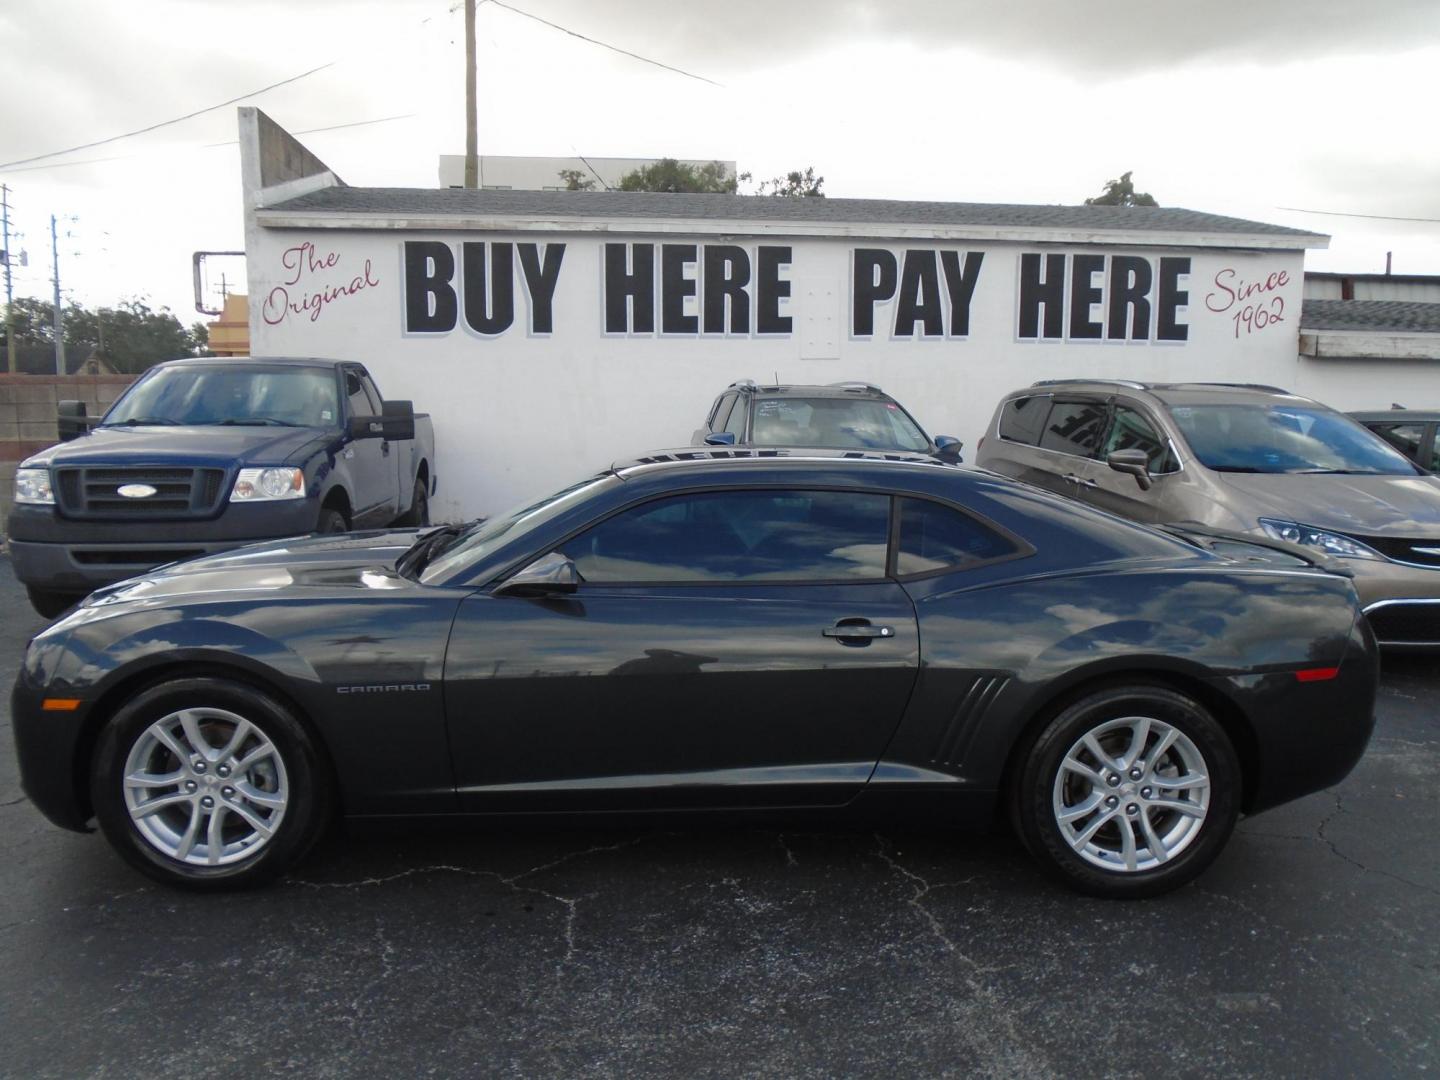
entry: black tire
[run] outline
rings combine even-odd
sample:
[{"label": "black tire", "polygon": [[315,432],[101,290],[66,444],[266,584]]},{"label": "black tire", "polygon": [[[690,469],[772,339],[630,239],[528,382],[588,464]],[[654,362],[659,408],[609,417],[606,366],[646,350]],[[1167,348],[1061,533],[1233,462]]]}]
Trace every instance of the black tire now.
[{"label": "black tire", "polygon": [[[1010,794],[1012,815],[1027,848],[1051,874],[1082,893],[1107,898],[1139,898],[1160,895],[1193,880],[1219,855],[1237,820],[1241,795],[1241,768],[1236,752],[1221,726],[1198,702],[1174,690],[1152,685],[1122,685],[1091,693],[1066,707],[1038,733],[1019,765]],[[1099,747],[1119,761],[1144,725],[1121,723],[1137,717],[1151,720],[1146,744],[1136,753],[1138,778],[1109,765],[1096,769],[1096,755],[1082,744],[1087,733],[1099,732]],[[1208,778],[1208,785],[1176,791],[1164,787],[1166,776],[1179,782],[1183,769]],[[1091,765],[1097,779],[1061,767],[1073,751],[1080,766]],[[1099,804],[1071,823],[1060,822],[1061,809],[1078,811],[1093,800]],[[1167,727],[1179,733],[1168,749],[1155,755]],[[1165,808],[1178,802],[1199,804],[1203,798],[1204,808],[1176,812]],[[1087,841],[1084,831],[1098,824],[1098,830]],[[1127,847],[1135,868],[1124,866]],[[1161,842],[1157,845],[1146,838],[1146,828]],[[1155,848],[1167,853],[1163,861],[1154,857]],[[1200,759],[1186,766],[1184,757]],[[1121,830],[1131,833],[1128,845]]]},{"label": "black tire", "polygon": [[[276,698],[249,686],[216,678],[187,678],[154,685],[123,706],[103,729],[94,754],[91,775],[91,798],[100,827],[120,855],[139,871],[167,885],[202,891],[242,889],[262,885],[285,871],[316,842],[328,821],[332,799],[329,769],[305,727]],[[222,741],[235,732],[226,719],[213,722],[219,733],[211,735],[212,716],[236,717],[248,722],[256,733],[241,744],[234,756],[250,753],[262,740],[273,748],[243,773],[232,771],[224,758],[210,760],[197,792],[193,779],[144,792],[145,798],[166,798],[177,804],[143,818],[149,828],[179,832],[187,818],[196,837],[189,855],[208,862],[185,861],[162,848],[163,839],[148,838],[131,812],[125,780],[133,753],[156,763],[158,770],[186,775],[187,767],[155,739],[153,726],[183,710],[199,710],[203,738]],[[255,818],[276,823],[272,833],[263,837],[227,805],[238,801]],[[218,816],[221,823],[216,857],[235,860],[209,866],[209,821]],[[234,793],[241,788],[261,796],[284,796],[283,808],[266,808]],[[226,799],[218,814],[197,808],[208,791],[211,805]]]},{"label": "black tire", "polygon": [[63,592],[39,589],[32,586],[27,586],[27,594],[32,608],[43,617],[53,619],[63,614],[82,600],[87,593]]},{"label": "black tire", "polygon": [[349,531],[349,525],[344,515],[338,510],[328,506],[322,508],[317,521],[316,532],[320,534],[337,534]]},{"label": "black tire", "polygon": [[430,525],[430,514],[428,496],[428,480],[422,477],[417,476],[413,487],[412,502],[407,512],[398,519],[396,524],[405,526],[424,527]]}]

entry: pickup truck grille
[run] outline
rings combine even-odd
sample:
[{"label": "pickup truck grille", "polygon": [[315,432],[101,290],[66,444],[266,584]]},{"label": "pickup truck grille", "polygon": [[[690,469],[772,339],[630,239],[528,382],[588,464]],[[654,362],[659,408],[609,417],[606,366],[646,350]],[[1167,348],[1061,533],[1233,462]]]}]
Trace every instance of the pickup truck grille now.
[{"label": "pickup truck grille", "polygon": [[[219,469],[149,467],[90,467],[57,469],[57,497],[60,511],[67,517],[92,520],[189,519],[209,517],[214,514],[224,493],[225,470]],[[118,490],[128,485],[144,485],[154,489],[155,493],[144,497],[125,497]]]}]

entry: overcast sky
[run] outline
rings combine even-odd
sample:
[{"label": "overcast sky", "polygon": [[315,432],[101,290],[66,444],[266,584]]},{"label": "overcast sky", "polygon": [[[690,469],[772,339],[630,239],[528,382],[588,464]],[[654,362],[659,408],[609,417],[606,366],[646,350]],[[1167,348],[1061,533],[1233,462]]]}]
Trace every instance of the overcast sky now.
[{"label": "overcast sky", "polygon": [[[1161,203],[1295,226],[1332,235],[1332,249],[1307,255],[1308,269],[1380,272],[1391,250],[1396,272],[1440,274],[1440,222],[1329,216],[1286,209],[1440,220],[1440,144],[1434,110],[1440,98],[1440,4],[1433,0],[1153,0],[1139,5],[1066,0],[880,0],[872,3],[799,0],[516,0],[515,6],[582,33],[707,77],[718,87],[624,58],[487,2],[479,8],[480,146],[483,154],[720,157],[762,177],[813,165],[831,196],[1077,204],[1125,169]],[[369,186],[435,186],[439,154],[463,152],[463,15],[453,0],[133,0],[128,4],[57,0],[7,0],[1,10],[0,163],[17,161],[168,120],[329,63],[325,70],[249,99],[290,131],[364,124],[299,136],[348,183]],[[148,134],[1,171],[29,265],[16,270],[16,295],[49,296],[49,214],[61,215],[61,284],[77,301],[101,305],[140,295],[192,322],[190,252],[240,248],[243,234],[233,105]]]}]

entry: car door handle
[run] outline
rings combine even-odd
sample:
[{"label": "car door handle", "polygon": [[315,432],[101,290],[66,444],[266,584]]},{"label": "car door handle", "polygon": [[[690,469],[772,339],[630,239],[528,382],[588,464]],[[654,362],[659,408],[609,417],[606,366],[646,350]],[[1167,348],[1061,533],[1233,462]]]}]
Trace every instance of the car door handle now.
[{"label": "car door handle", "polygon": [[1065,480],[1090,488],[1098,488],[1097,482],[1089,478],[1083,478],[1073,473],[1064,475]]},{"label": "car door handle", "polygon": [[835,625],[821,629],[823,636],[841,639],[865,639],[892,638],[896,635],[893,627],[884,625],[878,626],[872,625],[865,621],[847,622],[843,620]]}]

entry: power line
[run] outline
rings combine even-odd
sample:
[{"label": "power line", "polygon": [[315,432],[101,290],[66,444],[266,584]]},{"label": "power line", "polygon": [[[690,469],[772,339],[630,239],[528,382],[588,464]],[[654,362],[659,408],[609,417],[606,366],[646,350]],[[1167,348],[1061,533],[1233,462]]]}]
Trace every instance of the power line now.
[{"label": "power line", "polygon": [[523,10],[501,0],[481,0],[481,4],[490,3],[586,42],[674,73],[718,87],[723,88],[723,84],[709,78],[650,58],[623,48],[595,39]]},{"label": "power line", "polygon": [[1276,206],[1276,210],[1326,216],[1335,216],[1365,219],[1417,223],[1440,223],[1440,218],[1412,217],[1369,214]]},{"label": "power line", "polygon": [[[40,171],[135,159],[144,155],[126,154],[94,159],[32,165],[6,170],[12,172]],[[411,113],[294,131],[293,135],[300,135],[327,132],[413,118],[418,114]],[[202,149],[216,148],[235,145],[239,140],[230,140],[200,145]]]},{"label": "power line", "polygon": [[25,165],[74,152],[93,148],[154,131],[228,106],[295,82],[334,66],[337,61],[331,61],[309,70],[216,104],[180,116],[131,131],[65,149],[0,164],[0,171],[14,166]]}]

